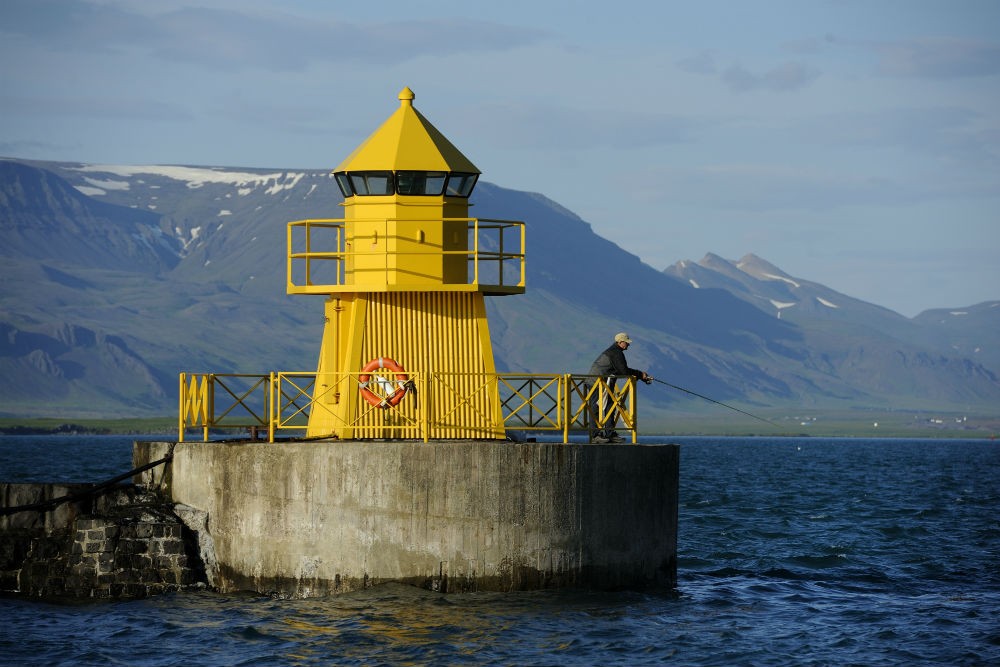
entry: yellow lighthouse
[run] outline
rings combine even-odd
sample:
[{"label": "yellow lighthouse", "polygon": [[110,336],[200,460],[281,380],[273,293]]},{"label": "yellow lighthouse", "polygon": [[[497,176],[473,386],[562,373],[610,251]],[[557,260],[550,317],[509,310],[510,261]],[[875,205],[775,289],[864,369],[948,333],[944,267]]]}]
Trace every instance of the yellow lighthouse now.
[{"label": "yellow lighthouse", "polygon": [[406,87],[399,94],[400,107],[332,172],[344,196],[343,218],[302,220],[288,223],[288,294],[326,294],[324,329],[308,416],[307,437],[370,438],[503,438],[504,430],[484,297],[524,293],[524,226],[522,222],[469,217],[469,198],[481,172],[413,106],[414,93]]}]

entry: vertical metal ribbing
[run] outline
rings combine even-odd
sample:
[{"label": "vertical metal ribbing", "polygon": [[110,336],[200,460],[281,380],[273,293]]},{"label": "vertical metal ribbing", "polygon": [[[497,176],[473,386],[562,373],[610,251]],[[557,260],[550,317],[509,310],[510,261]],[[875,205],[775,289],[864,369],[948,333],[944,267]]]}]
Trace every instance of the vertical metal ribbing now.
[{"label": "vertical metal ribbing", "polygon": [[[438,422],[432,424],[431,438],[459,438],[478,437],[495,431],[498,425],[485,423],[491,416],[489,396],[477,391],[487,374],[496,370],[486,367],[479,329],[475,299],[483,296],[471,293],[429,292],[370,293],[361,358],[358,370],[371,359],[390,356],[409,372],[419,373],[429,380],[428,395],[405,400],[394,411],[368,410],[367,404],[361,404],[360,437],[398,437],[415,438],[421,435],[416,425],[418,416],[415,406],[431,410]],[[385,429],[386,424],[413,423],[411,427],[400,429]]]}]

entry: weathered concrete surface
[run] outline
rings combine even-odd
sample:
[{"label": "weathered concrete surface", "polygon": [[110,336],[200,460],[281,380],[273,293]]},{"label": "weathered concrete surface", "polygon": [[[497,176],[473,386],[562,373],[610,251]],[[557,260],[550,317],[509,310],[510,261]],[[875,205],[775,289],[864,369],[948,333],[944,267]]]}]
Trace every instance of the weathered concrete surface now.
[{"label": "weathered concrete surface", "polygon": [[218,569],[213,580],[219,591],[250,590],[279,596],[306,597],[349,591],[393,580],[437,590],[519,590],[569,586],[600,589],[671,587],[675,586],[679,447],[662,446],[492,442],[316,441],[312,442],[134,443],[134,467],[159,458],[173,445],[173,462],[142,474],[135,482],[158,489],[173,501],[206,511]]}]

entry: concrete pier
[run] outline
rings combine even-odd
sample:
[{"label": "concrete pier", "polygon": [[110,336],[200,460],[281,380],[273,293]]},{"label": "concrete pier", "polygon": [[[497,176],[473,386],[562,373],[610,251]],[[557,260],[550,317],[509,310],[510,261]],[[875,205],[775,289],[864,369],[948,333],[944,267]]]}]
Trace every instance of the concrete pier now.
[{"label": "concrete pier", "polygon": [[173,461],[143,473],[135,482],[157,490],[172,501],[207,512],[207,526],[217,572],[207,573],[220,592],[247,590],[284,597],[310,597],[351,591],[385,582],[402,582],[445,592],[481,590],[503,591],[571,587],[605,590],[675,587],[679,446],[607,445],[462,441],[307,441],[271,443],[247,442],[205,443],[135,442],[133,460],[136,467],[161,458],[173,447]]}]

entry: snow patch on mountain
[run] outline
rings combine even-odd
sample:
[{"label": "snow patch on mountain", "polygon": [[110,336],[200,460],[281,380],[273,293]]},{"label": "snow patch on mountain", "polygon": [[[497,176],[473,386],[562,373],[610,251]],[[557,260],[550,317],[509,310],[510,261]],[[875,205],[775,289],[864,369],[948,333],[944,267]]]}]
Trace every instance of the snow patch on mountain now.
[{"label": "snow patch on mountain", "polygon": [[100,180],[88,177],[84,177],[87,185],[76,185],[75,189],[85,195],[90,196],[95,196],[106,195],[109,190],[128,191],[130,187],[129,181],[113,180]]},{"label": "snow patch on mountain", "polygon": [[190,229],[190,238],[185,238],[183,231],[180,227],[175,227],[175,236],[182,246],[182,254],[187,252],[190,246],[194,244],[199,238],[201,234],[201,226]]},{"label": "snow patch on mountain", "polygon": [[303,173],[292,173],[287,175],[288,180],[284,183],[279,183],[276,181],[271,187],[266,190],[267,194],[275,195],[279,193],[283,190],[294,188],[301,180],[306,175]]},{"label": "snow patch on mountain", "polygon": [[816,297],[816,300],[821,304],[827,307],[837,309],[841,307],[821,297]]},{"label": "snow patch on mountain", "polygon": [[764,273],[760,275],[764,278],[771,280],[782,281],[787,283],[797,288],[802,287],[799,283],[787,277],[768,273]]},{"label": "snow patch on mountain", "polygon": [[[258,174],[240,171],[231,171],[211,168],[162,165],[136,166],[126,165],[86,165],[76,168],[78,171],[113,174],[124,177],[134,177],[138,175],[155,175],[185,182],[190,189],[197,189],[209,184],[229,184],[239,188],[239,194],[244,195],[251,193],[254,188],[268,186],[266,192],[270,194],[278,194],[283,190],[293,188],[305,176],[305,172],[275,172]],[[86,178],[96,188],[121,189],[120,182],[114,181],[102,181]],[[126,181],[124,189],[129,187]]]}]

